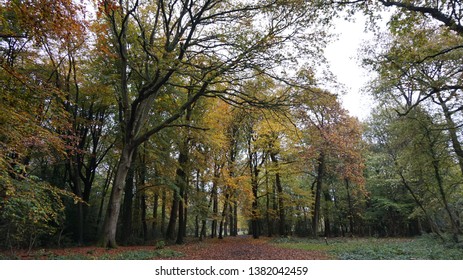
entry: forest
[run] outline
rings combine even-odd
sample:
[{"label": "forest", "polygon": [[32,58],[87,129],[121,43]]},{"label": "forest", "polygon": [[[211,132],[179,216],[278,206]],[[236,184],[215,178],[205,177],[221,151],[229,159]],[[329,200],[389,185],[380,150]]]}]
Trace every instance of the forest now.
[{"label": "forest", "polygon": [[[458,243],[462,242],[463,188],[463,3],[455,0],[348,1],[286,0],[108,0],[89,1],[67,0],[1,0],[0,17],[0,249],[95,245],[114,248],[122,245],[183,244],[188,240],[226,239],[231,236],[316,238],[323,237],[411,237],[428,234],[444,241]],[[346,94],[328,67],[323,48],[336,37],[332,34],[334,18],[353,20],[360,13],[369,19],[365,28],[374,32],[374,40],[361,46],[358,59],[371,75],[364,90],[375,100],[372,115],[360,121],[341,106],[340,96]],[[385,12],[390,15],[386,31],[379,32],[377,26]]]}]

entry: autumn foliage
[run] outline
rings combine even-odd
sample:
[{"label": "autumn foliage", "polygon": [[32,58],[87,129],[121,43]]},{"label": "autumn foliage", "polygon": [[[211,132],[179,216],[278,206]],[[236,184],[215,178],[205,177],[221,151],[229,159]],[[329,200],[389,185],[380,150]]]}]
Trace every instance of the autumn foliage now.
[{"label": "autumn foliage", "polygon": [[362,123],[341,107],[340,94],[328,86],[331,77],[316,67],[324,63],[323,52],[332,18],[342,9],[376,15],[379,7],[367,1],[339,1],[329,4],[318,1],[105,1],[11,1],[0,3],[0,246],[9,248],[92,243],[105,247],[163,242],[182,244],[191,237],[200,240],[216,238],[226,246],[226,237],[248,234],[257,239],[242,243],[256,249],[267,244],[256,240],[265,236],[406,236],[430,230],[443,238],[449,231],[457,242],[460,234],[461,178],[463,171],[463,154],[461,146],[461,32],[457,24],[432,25],[422,18],[428,15],[438,21],[453,16],[452,6],[421,12],[425,1],[378,1],[383,5],[407,9],[416,16],[397,10],[391,20],[389,37],[381,41],[382,47],[364,53],[366,65],[378,73],[369,90],[381,104],[371,119]]}]

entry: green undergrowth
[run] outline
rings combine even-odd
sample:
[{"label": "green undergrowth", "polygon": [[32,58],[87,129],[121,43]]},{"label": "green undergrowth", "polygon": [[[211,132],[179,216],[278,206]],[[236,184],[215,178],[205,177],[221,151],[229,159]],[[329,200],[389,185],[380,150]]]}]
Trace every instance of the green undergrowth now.
[{"label": "green undergrowth", "polygon": [[314,251],[324,251],[334,259],[345,260],[441,260],[463,260],[463,250],[461,244],[449,243],[445,243],[430,236],[422,236],[424,237],[402,239],[398,238],[343,238],[325,239],[321,238],[317,240],[312,239],[292,238],[281,238],[273,240],[273,242],[284,248],[299,249]]},{"label": "green undergrowth", "polygon": [[56,259],[70,260],[75,259],[82,260],[86,259],[93,260],[91,259],[100,260],[145,260],[161,258],[173,258],[182,256],[182,254],[178,252],[171,250],[165,249],[160,250],[149,250],[127,251],[115,254],[104,254],[99,256],[83,255],[78,255],[58,256]]},{"label": "green undergrowth", "polygon": [[[101,255],[95,255],[90,251],[85,254],[80,253],[74,254],[59,255],[49,251],[44,251],[40,250],[30,254],[27,258],[29,259],[52,260],[142,260],[172,258],[177,258],[183,256],[183,254],[169,249],[159,249],[157,250],[143,250],[125,251],[117,253],[105,253]],[[21,259],[17,256],[13,255],[0,254],[0,259],[6,260],[8,259],[12,260],[17,259]]]}]

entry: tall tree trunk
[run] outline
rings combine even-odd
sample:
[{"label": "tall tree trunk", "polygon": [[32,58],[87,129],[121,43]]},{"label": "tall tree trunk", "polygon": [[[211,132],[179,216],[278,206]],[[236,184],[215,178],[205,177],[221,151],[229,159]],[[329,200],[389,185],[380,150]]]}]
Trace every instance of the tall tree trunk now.
[{"label": "tall tree trunk", "polygon": [[277,171],[275,175],[275,184],[277,189],[278,197],[278,204],[279,226],[279,232],[280,236],[285,236],[287,235],[286,228],[286,224],[285,209],[284,202],[285,204],[283,190],[280,177],[279,166],[279,162],[277,156],[276,158],[276,154],[272,153],[270,156],[272,161],[275,165],[275,167]]},{"label": "tall tree trunk", "polygon": [[147,167],[146,154],[146,141],[143,145],[143,150],[140,154],[140,165],[138,169],[139,171],[139,178],[137,186],[137,196],[139,197],[140,211],[140,219],[143,238],[145,242],[149,239],[148,230],[147,219],[146,186]]},{"label": "tall tree trunk", "polygon": [[202,219],[202,223],[200,233],[199,240],[202,241],[203,241],[203,240],[206,236],[206,222],[207,222],[205,218],[203,221]]},{"label": "tall tree trunk", "polygon": [[122,149],[119,162],[116,171],[114,179],[113,187],[111,193],[110,200],[107,208],[104,225],[103,226],[102,236],[100,238],[99,245],[106,247],[117,247],[116,238],[117,223],[118,221],[121,205],[121,200],[128,171],[130,167],[134,150],[130,145],[125,145]]},{"label": "tall tree trunk", "polygon": [[[80,174],[79,168],[77,163],[70,159],[69,162],[69,174],[73,187],[73,192],[77,197],[82,198],[82,194],[81,181],[79,177],[79,172]],[[76,212],[77,224],[77,234],[76,239],[79,245],[83,245],[84,223],[84,216],[83,203],[78,202],[76,206],[77,206]]]},{"label": "tall tree trunk", "polygon": [[194,233],[195,231],[194,236],[195,238],[199,238],[200,230],[200,218],[198,213],[196,216],[195,214],[195,228]]},{"label": "tall tree trunk", "polygon": [[186,167],[188,160],[188,140],[186,140],[183,147],[181,149],[178,160],[179,164],[179,168],[177,170],[177,186],[179,190],[179,194],[180,196],[178,200],[178,228],[176,244],[180,244],[185,243],[183,239],[186,232],[185,223],[186,219],[185,214],[185,195],[187,187],[188,181],[188,176],[186,172]]},{"label": "tall tree trunk", "polygon": [[258,216],[258,176],[259,172],[257,167],[250,167],[254,169],[253,170],[252,182],[251,183],[253,199],[252,204],[252,211],[251,216],[252,214],[251,226],[252,230],[253,238],[257,239],[260,235],[259,221]]},{"label": "tall tree trunk", "polygon": [[454,152],[457,156],[457,160],[459,165],[461,174],[463,175],[463,149],[457,135],[457,126],[454,121],[452,117],[452,114],[445,101],[439,93],[438,95],[438,99],[444,114],[447,125],[447,130],[449,134]]},{"label": "tall tree trunk", "polygon": [[[179,166],[176,173],[177,177],[177,186],[179,190],[180,197],[179,198],[179,205],[178,226],[178,230],[176,244],[184,244],[184,238],[186,235],[187,213],[186,209],[187,195],[187,190],[189,182],[189,173],[188,169],[189,153],[189,148],[191,136],[190,128],[186,128],[186,133],[183,141],[180,145],[179,150],[179,158],[178,160]],[[191,122],[192,112],[192,106],[188,106],[186,110],[185,123],[188,124]],[[188,99],[190,99],[192,95],[192,91],[188,91]]]},{"label": "tall tree trunk", "polygon": [[323,186],[323,182],[325,174],[325,156],[323,152],[321,152],[318,161],[318,166],[315,193],[315,198],[312,224],[313,236],[314,238],[318,238],[318,231],[320,215],[321,195],[322,190]]},{"label": "tall tree trunk", "polygon": [[234,202],[231,200],[234,200],[234,198],[231,198],[230,203],[230,209],[228,218],[229,220],[229,230],[230,236],[237,236],[234,234],[235,222],[233,213],[234,211]]},{"label": "tall tree trunk", "polygon": [[184,239],[187,235],[187,231],[188,217],[188,190],[189,182],[187,182],[187,189],[185,190],[184,197],[184,218],[183,229],[184,227],[183,235]]},{"label": "tall tree trunk", "polygon": [[348,217],[350,229],[350,234],[352,238],[354,234],[354,217],[353,204],[350,192],[349,181],[348,179],[345,179],[345,183],[347,196],[348,208]]},{"label": "tall tree trunk", "polygon": [[167,192],[165,188],[164,187],[162,191],[161,202],[161,219],[160,230],[161,236],[166,237],[165,225],[166,219],[166,210],[167,196]]},{"label": "tall tree trunk", "polygon": [[437,182],[438,189],[441,196],[443,205],[445,210],[448,214],[453,233],[453,238],[455,242],[458,242],[458,235],[462,233],[458,225],[458,223],[455,219],[454,215],[451,210],[448,202],[446,193],[444,189],[444,184],[442,176],[440,172],[440,160],[435,149],[436,140],[432,139],[431,132],[429,129],[425,128],[426,130],[426,135],[429,142],[430,147],[429,147],[432,158],[432,164],[434,171],[435,178]]},{"label": "tall tree trunk", "polygon": [[212,204],[213,212],[213,217],[211,227],[211,236],[209,237],[213,238],[217,237],[217,231],[218,223],[217,219],[218,215],[218,190],[217,192],[218,187],[216,183],[213,183],[213,192],[212,196],[213,206]]},{"label": "tall tree trunk", "polygon": [[158,217],[158,210],[159,198],[159,194],[158,190],[156,190],[154,196],[153,206],[152,219],[153,217],[152,226],[152,235],[153,239],[156,239],[157,237]]},{"label": "tall tree trunk", "polygon": [[[232,125],[229,129],[230,134],[229,151],[228,163],[229,171],[229,176],[232,180],[235,178],[236,164],[236,159],[238,151],[238,143],[237,139],[239,130],[237,125]],[[227,200],[228,202],[228,216],[230,236],[237,236],[237,221],[234,216],[237,202],[237,191],[235,187],[229,186],[228,194],[229,196]]]},{"label": "tall tree trunk", "polygon": [[453,238],[455,242],[458,242],[458,235],[461,234],[461,230],[459,228],[458,223],[455,219],[454,215],[451,210],[448,203],[447,196],[444,189],[442,175],[441,177],[439,166],[439,162],[436,158],[432,163],[433,165],[436,179],[440,195],[441,195],[443,205],[449,217],[449,219],[452,229],[453,234]]},{"label": "tall tree trunk", "polygon": [[178,219],[178,228],[177,235],[176,244],[183,244],[184,242],[183,237],[184,239],[184,234],[186,230],[184,227],[185,225],[185,218],[184,213],[185,215],[185,209],[182,197],[184,196],[184,189],[180,190],[179,208]]},{"label": "tall tree trunk", "polygon": [[345,237],[345,228],[348,227],[344,224],[343,219],[344,221],[344,210],[341,210],[339,206],[338,199],[336,195],[334,195],[333,198],[333,204],[336,210],[335,212],[339,214],[337,216],[340,224],[335,227],[336,231],[333,233],[338,236],[339,234],[339,229],[341,232],[341,236],[344,237]]},{"label": "tall tree trunk", "polygon": [[[228,189],[224,192],[226,192],[225,198],[224,205],[222,212],[220,224],[219,229],[219,234],[218,238],[221,239],[223,239],[223,235],[224,227],[225,220],[228,213],[229,199]],[[226,233],[225,234],[226,236]]]},{"label": "tall tree trunk", "polygon": [[[141,195],[143,195],[139,192],[137,190],[136,193],[134,196],[132,211],[132,223],[131,227],[132,229],[129,236],[129,241],[135,237],[141,237],[142,235],[143,228],[142,227],[142,220]],[[137,183],[136,187],[135,188],[136,190],[139,188]]]},{"label": "tall tree trunk", "polygon": [[416,194],[413,189],[408,183],[403,173],[403,170],[399,167],[397,163],[397,160],[394,156],[394,163],[399,169],[398,173],[401,179],[403,185],[410,194],[415,202],[422,211],[428,223],[431,228],[432,232],[437,234],[442,240],[444,239],[438,227],[427,210],[427,207],[425,207]]},{"label": "tall tree trunk", "polygon": [[179,205],[179,195],[177,190],[173,190],[173,199],[172,204],[169,221],[167,228],[166,235],[166,239],[173,240],[175,240],[175,230],[178,213]]},{"label": "tall tree trunk", "polygon": [[222,167],[216,164],[214,168],[214,176],[211,195],[213,212],[212,214],[213,216],[211,228],[211,236],[209,237],[213,238],[217,237],[217,233],[218,221],[217,222],[218,216],[218,180],[220,175],[220,171]]},{"label": "tall tree trunk", "polygon": [[267,231],[267,235],[268,237],[272,237],[273,233],[273,217],[270,216],[271,211],[270,204],[270,196],[269,179],[269,175],[267,170],[265,171],[266,191],[266,215]]},{"label": "tall tree trunk", "polygon": [[235,197],[235,201],[233,209],[233,225],[234,223],[233,231],[232,235],[235,236],[239,235],[238,234],[238,206],[236,200],[236,194]]},{"label": "tall tree trunk", "polygon": [[[189,158],[188,154],[190,137],[188,131],[182,143],[180,144],[178,161],[179,165],[176,171],[176,184],[178,191],[176,189],[176,198],[174,198],[175,208],[173,206],[172,211],[178,211],[178,228],[176,240],[177,244],[184,244],[184,237],[186,233],[185,200],[185,194],[187,189],[188,179],[187,169],[187,165]],[[169,222],[168,232],[168,236],[173,237],[174,231],[175,218],[171,212],[171,219]],[[187,115],[186,121],[189,122],[191,114],[191,109],[189,109]]]},{"label": "tall tree trunk", "polygon": [[141,196],[141,201],[140,205],[141,209],[141,220],[142,224],[143,238],[145,242],[148,241],[149,238],[148,233],[147,216],[147,212],[146,195],[143,190],[143,194]]},{"label": "tall tree trunk", "polygon": [[[199,239],[201,241],[206,237],[206,233],[207,215],[206,213],[206,217],[205,215],[202,220],[202,224],[200,232]],[[209,202],[207,208],[207,213],[208,213],[210,209],[214,199],[214,188],[212,188],[210,197]],[[204,185],[203,186],[204,188]]]},{"label": "tall tree trunk", "polygon": [[123,244],[127,244],[133,233],[133,227],[132,223],[133,213],[133,202],[135,186],[135,164],[137,156],[135,151],[132,159],[132,163],[127,174],[126,179],[124,195],[123,203],[122,216],[122,234],[121,238]]},{"label": "tall tree trunk", "polygon": [[[280,234],[280,230],[282,229],[281,220],[279,209],[278,200],[279,199],[278,192],[277,188],[278,189],[276,181],[276,177],[275,176],[275,180],[272,185],[272,189],[271,193],[272,199],[272,211],[278,216],[277,221],[277,228],[273,228],[276,230],[277,230],[279,235],[282,236],[286,236]],[[286,223],[284,220],[283,227],[283,232],[286,232]]]},{"label": "tall tree trunk", "polygon": [[108,171],[103,188],[103,190],[101,196],[98,214],[97,217],[97,224],[98,230],[97,234],[99,235],[101,230],[101,226],[100,225],[102,218],[103,211],[105,198],[107,194],[107,192],[111,183],[111,179],[113,176],[113,172],[114,168],[110,168]]},{"label": "tall tree trunk", "polygon": [[[198,212],[195,216],[195,238],[199,238],[200,234],[200,213]],[[196,187],[195,185],[196,193],[197,195],[201,193],[200,184],[200,171],[198,170],[196,170]]]},{"label": "tall tree trunk", "polygon": [[324,208],[324,223],[325,233],[325,237],[330,237],[331,235],[331,227],[330,210],[331,196],[328,190],[324,190],[325,207]]}]

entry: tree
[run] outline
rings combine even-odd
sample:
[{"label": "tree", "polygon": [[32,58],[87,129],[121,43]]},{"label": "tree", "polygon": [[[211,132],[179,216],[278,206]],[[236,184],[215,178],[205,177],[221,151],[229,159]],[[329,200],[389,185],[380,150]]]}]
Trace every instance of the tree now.
[{"label": "tree", "polygon": [[462,15],[462,3],[457,0],[440,0],[436,1],[422,0],[404,0],[400,1],[384,0],[372,1],[360,0],[358,1],[343,0],[339,1],[329,1],[324,4],[328,6],[345,7],[350,7],[351,12],[362,10],[370,14],[376,11],[382,7],[390,7],[395,8],[396,14],[391,24],[402,22],[402,27],[413,23],[416,19],[416,15],[421,15],[437,23],[441,24],[447,28],[463,36]]},{"label": "tree", "polygon": [[[338,177],[341,181],[346,183],[347,193],[347,199],[349,204],[350,230],[353,231],[353,212],[351,192],[349,188],[349,181],[357,183],[362,190],[363,184],[363,163],[361,134],[358,122],[347,115],[346,111],[342,109],[334,94],[313,88],[298,95],[296,111],[299,121],[299,125],[304,134],[303,152],[308,160],[313,162],[313,172],[314,180],[312,186],[312,190],[314,198],[314,203],[311,208],[312,216],[312,233],[314,237],[318,238],[319,224],[321,217],[321,197],[323,192],[325,199],[325,232],[329,235],[330,226],[329,213],[329,205],[333,199],[328,186],[325,186],[329,179]],[[358,192],[359,196],[365,192]]]},{"label": "tree", "polygon": [[[69,121],[71,117],[65,105],[75,72],[72,70],[85,27],[83,20],[83,7],[71,1],[4,1],[1,6],[0,17],[2,24],[0,31],[1,71],[2,97],[0,103],[2,132],[0,138],[1,143],[0,162],[1,176],[5,183],[5,209],[16,204],[22,215],[31,219],[27,222],[45,231],[63,226],[63,204],[61,195],[70,196],[62,190],[63,186],[55,187],[50,179],[43,175],[45,167],[38,171],[36,167],[55,163],[66,155],[70,138],[66,132],[70,131]],[[27,190],[29,185],[37,188],[37,193],[35,197]],[[67,75],[59,75],[67,62],[69,66]],[[75,202],[81,204],[81,199]],[[8,215],[13,213],[3,212]]]},{"label": "tree", "polygon": [[[426,150],[415,151],[413,161],[419,162],[418,154],[424,154],[430,157],[421,161],[419,167],[409,174],[404,171],[399,171],[398,178],[420,209],[431,229],[438,234],[445,230],[439,227],[426,206],[431,198],[419,196],[432,189],[441,200],[441,209],[447,213],[447,221],[450,225],[454,240],[456,240],[460,230],[448,200],[449,194],[447,187],[454,178],[454,168],[458,166],[460,176],[463,175],[462,162],[461,142],[458,136],[461,123],[459,98],[462,89],[461,84],[461,35],[459,8],[461,4],[456,1],[439,1],[431,3],[427,1],[380,1],[383,5],[401,7],[394,14],[390,23],[390,35],[381,37],[384,43],[382,47],[364,62],[372,62],[373,68],[379,74],[371,90],[376,98],[388,108],[397,112],[402,122],[418,126],[421,130],[414,132],[423,138],[417,142]],[[445,142],[450,143],[453,155],[448,155],[445,147],[439,145]],[[450,156],[457,165],[455,166],[445,160]],[[428,182],[434,182],[437,189],[428,187]],[[422,170],[429,167],[427,173]],[[406,151],[413,151],[410,146]]]},{"label": "tree", "polygon": [[[107,33],[100,35],[111,57],[119,82],[115,85],[119,106],[120,137],[122,145],[119,162],[116,172],[101,242],[103,246],[116,246],[115,234],[124,182],[136,147],[163,129],[172,125],[183,115],[188,108],[200,98],[207,95],[219,95],[223,98],[230,100],[230,96],[236,95],[231,91],[224,93],[215,91],[213,85],[219,83],[234,83],[237,77],[242,78],[249,68],[259,69],[266,72],[271,71],[267,62],[277,63],[287,59],[289,54],[284,52],[282,47],[303,36],[297,26],[306,26],[305,15],[315,13],[299,3],[289,3],[282,7],[278,1],[268,1],[256,3],[223,3],[219,1],[160,1],[152,4],[138,1],[102,1],[99,7],[100,17],[103,26],[107,26]],[[158,109],[164,99],[177,99],[181,89],[186,87],[194,89],[194,94],[168,112]],[[150,114],[159,115],[157,122],[147,125],[147,119]],[[256,102],[244,95],[237,94],[246,102]],[[263,22],[258,26],[248,19],[259,19]]]},{"label": "tree", "polygon": [[[418,230],[429,230],[441,236],[449,229],[455,238],[459,230],[457,225],[456,214],[451,211],[458,211],[448,199],[460,191],[456,188],[449,187],[458,185],[459,177],[455,173],[458,169],[450,154],[448,145],[449,137],[439,128],[438,117],[432,116],[420,107],[416,107],[405,117],[398,117],[387,113],[389,109],[383,110],[381,114],[375,115],[370,128],[373,133],[369,133],[376,149],[380,149],[376,154],[380,155],[383,151],[387,159],[382,160],[382,166],[373,164],[377,170],[369,176],[376,179],[374,185],[384,184],[383,188],[392,190],[388,193],[377,195],[378,199],[387,195],[386,200],[382,200],[384,205],[394,209],[404,219],[423,219],[427,224]],[[405,220],[403,224],[407,229],[409,222]],[[446,218],[436,213],[446,213]],[[409,206],[412,202],[416,210]],[[410,196],[405,196],[403,192],[407,192]],[[387,160],[392,164],[384,164]],[[442,220],[446,220],[444,227]]]}]

